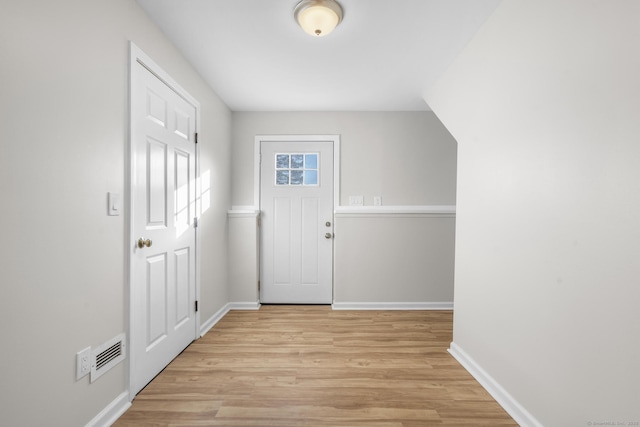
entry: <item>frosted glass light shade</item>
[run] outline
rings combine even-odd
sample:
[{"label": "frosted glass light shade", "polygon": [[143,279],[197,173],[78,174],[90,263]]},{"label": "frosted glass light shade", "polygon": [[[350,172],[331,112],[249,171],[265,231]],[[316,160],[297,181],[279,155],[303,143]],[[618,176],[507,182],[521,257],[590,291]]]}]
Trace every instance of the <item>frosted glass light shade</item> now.
[{"label": "frosted glass light shade", "polygon": [[304,31],[313,36],[324,36],[328,34],[341,22],[343,13],[340,5],[334,0],[302,0],[296,7],[294,13],[294,17]]}]

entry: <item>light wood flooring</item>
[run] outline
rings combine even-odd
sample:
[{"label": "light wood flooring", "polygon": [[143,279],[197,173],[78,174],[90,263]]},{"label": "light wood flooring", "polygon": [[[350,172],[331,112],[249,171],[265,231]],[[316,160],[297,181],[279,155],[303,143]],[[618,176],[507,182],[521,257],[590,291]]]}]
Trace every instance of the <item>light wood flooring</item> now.
[{"label": "light wood flooring", "polygon": [[361,427],[466,426],[496,426],[517,425],[491,397],[447,352],[452,336],[452,311],[334,311],[328,306],[263,306],[257,311],[231,311],[202,338],[192,344],[179,356],[136,397],[131,407],[114,426],[357,426]]}]

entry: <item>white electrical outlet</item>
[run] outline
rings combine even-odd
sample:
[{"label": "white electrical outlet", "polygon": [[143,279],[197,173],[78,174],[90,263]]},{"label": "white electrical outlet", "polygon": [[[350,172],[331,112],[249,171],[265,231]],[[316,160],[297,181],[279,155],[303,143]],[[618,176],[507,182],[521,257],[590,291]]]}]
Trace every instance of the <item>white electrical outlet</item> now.
[{"label": "white electrical outlet", "polygon": [[381,197],[379,196],[374,196],[373,199],[373,205],[376,206],[380,206],[382,205],[381,201]]},{"label": "white electrical outlet", "polygon": [[88,347],[77,353],[76,362],[76,379],[78,380],[87,375],[91,372],[91,347]]},{"label": "white electrical outlet", "polygon": [[364,197],[362,196],[349,196],[349,205],[352,206],[363,206],[364,202]]}]

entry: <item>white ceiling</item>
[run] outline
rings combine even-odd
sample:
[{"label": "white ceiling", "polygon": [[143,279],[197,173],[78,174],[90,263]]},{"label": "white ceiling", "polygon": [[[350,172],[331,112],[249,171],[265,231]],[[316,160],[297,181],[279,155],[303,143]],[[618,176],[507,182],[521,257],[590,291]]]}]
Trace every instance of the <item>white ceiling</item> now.
[{"label": "white ceiling", "polygon": [[433,84],[495,9],[500,0],[339,0],[344,10],[344,21],[328,36],[315,38],[304,33],[293,19],[293,10],[299,0],[136,0],[231,109],[235,111],[398,111],[429,110],[422,96],[426,88]]}]

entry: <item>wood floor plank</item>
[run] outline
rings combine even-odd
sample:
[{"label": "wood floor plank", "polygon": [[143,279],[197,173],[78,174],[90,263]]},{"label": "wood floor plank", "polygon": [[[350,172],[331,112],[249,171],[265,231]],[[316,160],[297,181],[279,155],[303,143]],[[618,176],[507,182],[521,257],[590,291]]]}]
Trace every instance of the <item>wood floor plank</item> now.
[{"label": "wood floor plank", "polygon": [[116,422],[115,426],[247,426],[382,427],[449,426],[513,426],[517,425],[478,383],[446,352],[452,338],[452,311],[334,311],[328,306],[262,306],[258,311],[231,311],[204,337],[195,342],[180,355],[137,396],[129,410]]}]

